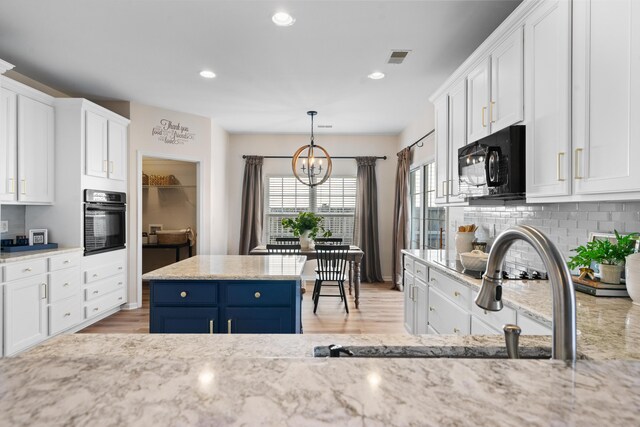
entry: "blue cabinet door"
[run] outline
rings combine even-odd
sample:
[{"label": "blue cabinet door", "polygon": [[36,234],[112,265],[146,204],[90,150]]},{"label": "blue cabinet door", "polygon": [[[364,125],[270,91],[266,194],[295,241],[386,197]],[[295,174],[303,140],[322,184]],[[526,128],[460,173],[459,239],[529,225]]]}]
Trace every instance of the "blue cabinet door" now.
[{"label": "blue cabinet door", "polygon": [[234,307],[234,308],[229,307],[224,310],[224,315],[222,320],[224,329],[228,332],[228,327],[231,326],[231,333],[296,333],[293,312],[291,308]]},{"label": "blue cabinet door", "polygon": [[210,307],[153,307],[151,314],[150,333],[217,333],[220,329],[218,323],[218,309]]}]

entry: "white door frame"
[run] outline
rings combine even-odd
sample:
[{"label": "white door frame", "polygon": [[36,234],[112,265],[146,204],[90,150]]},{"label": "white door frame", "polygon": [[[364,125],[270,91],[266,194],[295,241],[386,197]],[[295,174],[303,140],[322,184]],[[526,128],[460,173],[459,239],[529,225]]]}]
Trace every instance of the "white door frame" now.
[{"label": "white door frame", "polygon": [[[142,304],[142,241],[141,237],[142,227],[142,164],[143,158],[148,157],[169,160],[173,160],[196,163],[196,183],[197,205],[196,214],[197,232],[202,233],[203,228],[202,223],[203,216],[202,212],[203,206],[203,188],[201,180],[202,171],[200,158],[189,156],[184,156],[166,153],[144,150],[138,150],[136,164],[136,193],[137,197],[136,204],[136,231],[130,235],[135,237],[136,244],[135,249],[136,258],[135,262],[136,274],[136,289],[137,307],[130,306],[129,308],[139,308]],[[201,239],[196,239],[196,254],[201,253]]]}]

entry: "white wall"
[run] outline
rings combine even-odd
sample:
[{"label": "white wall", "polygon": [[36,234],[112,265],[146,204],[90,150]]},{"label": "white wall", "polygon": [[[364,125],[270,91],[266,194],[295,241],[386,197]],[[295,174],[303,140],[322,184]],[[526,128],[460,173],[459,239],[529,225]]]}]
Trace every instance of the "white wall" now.
[{"label": "white wall", "polygon": [[211,188],[210,199],[211,206],[209,214],[211,237],[209,250],[211,254],[227,254],[227,244],[229,226],[228,221],[229,189],[227,184],[228,153],[229,141],[229,137],[228,133],[211,120]]},{"label": "white wall", "polygon": [[[387,281],[391,275],[391,257],[392,217],[395,182],[396,154],[398,146],[398,136],[334,135],[316,135],[316,144],[323,146],[332,156],[387,156],[388,160],[378,160],[376,168],[378,191],[378,209],[380,258],[383,275]],[[243,154],[256,155],[292,155],[296,149],[309,142],[309,135],[249,135],[235,134],[230,136],[227,172],[229,201],[228,222],[228,253],[237,254],[239,241],[242,185],[244,166]],[[263,176],[291,174],[291,159],[265,159],[263,170]],[[357,168],[355,160],[348,159],[344,160],[336,159],[333,163],[333,175],[356,175]]]},{"label": "white wall", "polygon": [[[129,256],[129,282],[138,285],[138,275],[142,266],[138,251],[142,230],[142,219],[138,215],[138,189],[141,184],[141,157],[145,156],[199,162],[198,172],[200,176],[198,207],[200,222],[198,241],[198,252],[202,254],[226,253],[217,241],[218,235],[212,238],[214,226],[218,230],[226,220],[224,209],[218,203],[226,201],[226,188],[219,185],[220,177],[225,175],[220,168],[226,153],[227,137],[226,132],[214,126],[209,118],[148,106],[132,102],[130,107],[129,150],[129,234],[128,238]],[[164,119],[189,127],[189,132],[194,134],[193,139],[181,144],[171,144],[159,141],[157,135],[152,135],[152,130]],[[136,292],[135,287],[130,287],[129,301],[133,303],[140,300],[140,288]],[[217,181],[213,183],[214,176]],[[216,205],[211,205],[214,200]]]},{"label": "white wall", "polygon": [[[434,129],[434,112],[433,105],[429,103],[428,107],[412,120],[406,128],[400,133],[399,140],[398,151],[407,146],[413,143]],[[425,145],[422,147],[415,146],[412,150],[412,160],[411,165],[414,167],[432,161],[435,157],[435,144],[433,134],[422,141]]]}]

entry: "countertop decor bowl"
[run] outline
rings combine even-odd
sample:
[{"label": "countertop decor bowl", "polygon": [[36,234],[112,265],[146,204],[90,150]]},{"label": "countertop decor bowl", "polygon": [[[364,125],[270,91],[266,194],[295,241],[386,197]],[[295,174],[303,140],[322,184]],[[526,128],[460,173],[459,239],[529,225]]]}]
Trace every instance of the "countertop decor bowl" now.
[{"label": "countertop decor bowl", "polygon": [[488,258],[488,254],[483,252],[479,250],[473,250],[473,251],[460,254],[460,260],[464,268],[468,270],[479,271],[485,271]]}]

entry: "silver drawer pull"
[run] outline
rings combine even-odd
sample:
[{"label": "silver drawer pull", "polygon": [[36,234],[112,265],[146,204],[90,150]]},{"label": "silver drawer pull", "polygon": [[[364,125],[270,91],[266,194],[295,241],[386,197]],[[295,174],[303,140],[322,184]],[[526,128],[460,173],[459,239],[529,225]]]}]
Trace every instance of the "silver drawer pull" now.
[{"label": "silver drawer pull", "polygon": [[261,297],[261,293],[259,292],[255,292],[254,296],[257,300],[258,299]]},{"label": "silver drawer pull", "polygon": [[435,311],[435,308],[431,306],[429,307],[429,311]]},{"label": "silver drawer pull", "polygon": [[180,294],[181,297],[184,298],[187,296],[187,292],[186,291],[182,291]]},{"label": "silver drawer pull", "polygon": [[65,282],[63,285],[63,287],[68,287],[70,285],[69,282]]},{"label": "silver drawer pull", "polygon": [[459,297],[461,295],[460,292],[456,291],[454,291],[454,295],[455,297]]},{"label": "silver drawer pull", "polygon": [[417,273],[420,274],[423,272],[421,270],[417,270]]},{"label": "silver drawer pull", "polygon": [[99,307],[97,307],[93,309],[94,312],[99,310]]},{"label": "silver drawer pull", "polygon": [[97,294],[100,292],[98,290],[94,290],[93,293],[93,294]]},{"label": "silver drawer pull", "polygon": [[124,283],[122,282],[118,282],[118,285],[122,285]]},{"label": "silver drawer pull", "polygon": [[458,333],[461,331],[457,328],[455,328],[453,329],[454,333]]},{"label": "silver drawer pull", "polygon": [[93,277],[98,277],[98,274],[93,274]]},{"label": "silver drawer pull", "polygon": [[124,268],[121,266],[117,268],[119,269],[117,270],[121,270]]},{"label": "silver drawer pull", "polygon": [[68,317],[72,315],[70,314],[72,313],[68,312],[64,314],[64,317]]},{"label": "silver drawer pull", "polygon": [[31,272],[32,270],[33,269],[29,267],[27,268],[26,268],[22,271],[27,272]]},{"label": "silver drawer pull", "polygon": [[63,261],[63,264],[69,264],[70,262],[70,260],[67,260]]},{"label": "silver drawer pull", "polygon": [[123,298],[124,297],[119,297],[118,300],[122,300]]}]

